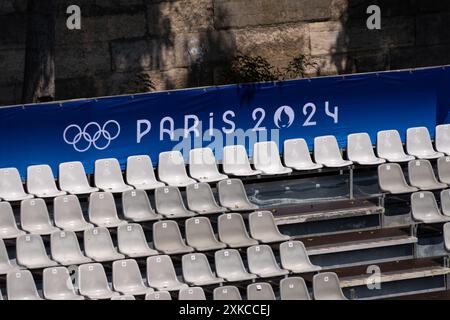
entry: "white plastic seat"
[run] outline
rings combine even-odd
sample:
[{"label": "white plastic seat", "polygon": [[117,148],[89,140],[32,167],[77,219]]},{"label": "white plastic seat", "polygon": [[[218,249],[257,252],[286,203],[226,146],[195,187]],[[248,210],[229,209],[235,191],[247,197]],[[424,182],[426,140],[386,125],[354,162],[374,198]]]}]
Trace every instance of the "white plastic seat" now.
[{"label": "white plastic seat", "polygon": [[443,225],[443,233],[444,243],[444,247],[447,252],[450,252],[450,222],[448,222]]},{"label": "white plastic seat", "polygon": [[93,262],[92,260],[84,255],[81,251],[77,236],[74,231],[60,231],[52,233],[50,238],[51,244],[50,243],[52,259],[65,266],[76,265]]},{"label": "white plastic seat", "polygon": [[224,281],[223,279],[215,276],[210,267],[207,257],[202,253],[192,253],[183,255],[182,260],[182,269],[184,281],[189,284],[196,286],[203,286],[221,283]]},{"label": "white plastic seat", "polygon": [[119,219],[114,199],[113,194],[109,192],[95,192],[90,195],[88,214],[89,214],[89,221],[100,227],[113,228],[126,224],[128,222]]},{"label": "white plastic seat", "polygon": [[180,151],[170,151],[168,152],[163,152],[159,154],[158,171],[159,180],[166,183],[170,186],[181,187],[185,187],[188,185],[196,182],[196,180],[189,178],[186,171],[185,164],[183,157]]},{"label": "white plastic seat", "polygon": [[160,188],[155,190],[155,200],[156,208],[157,212],[169,218],[173,218],[190,217],[195,215],[195,213],[186,209],[180,192],[178,188],[169,186]]},{"label": "white plastic seat", "polygon": [[385,159],[381,159],[375,156],[372,143],[370,137],[367,133],[356,133],[348,135],[347,140],[347,155],[349,160],[355,163],[362,165],[375,165],[387,162]]},{"label": "white plastic seat", "polygon": [[107,228],[100,227],[89,229],[84,231],[84,247],[86,256],[87,256],[97,262],[102,262],[118,260],[124,259],[126,257],[122,254],[118,253],[116,249],[113,244],[110,233]]},{"label": "white plastic seat", "polygon": [[249,269],[250,272],[264,278],[281,276],[285,275],[290,272],[281,268],[280,267],[277,262],[270,246],[266,245],[255,245],[247,248],[247,257]]},{"label": "white plastic seat", "polygon": [[127,182],[135,188],[139,190],[152,190],[165,185],[163,182],[157,181],[155,175],[151,159],[148,155],[139,155],[137,156],[132,156],[128,157],[127,161],[126,176]]},{"label": "white plastic seat", "polygon": [[180,289],[179,293],[178,300],[192,300],[196,301],[201,300],[206,300],[205,294],[203,289],[200,287],[191,287],[187,288],[184,288]]},{"label": "white plastic seat", "polygon": [[272,213],[269,211],[260,211],[251,213],[248,217],[250,234],[252,238],[259,241],[263,243],[269,243],[285,241],[290,239],[290,236],[281,234],[274,220]]},{"label": "white plastic seat", "polygon": [[380,189],[384,192],[388,192],[394,194],[410,193],[419,190],[415,187],[410,186],[407,182],[404,175],[402,169],[399,164],[395,163],[389,163],[387,164],[382,164],[378,166],[378,178]]},{"label": "white plastic seat", "polygon": [[441,183],[437,181],[433,168],[431,164],[428,160],[413,160],[408,163],[408,168],[409,180],[412,186],[416,187],[422,190],[429,190],[442,189],[447,187],[447,184]]},{"label": "white plastic seat", "polygon": [[450,189],[445,189],[447,190],[442,190],[440,194],[440,200],[442,212],[446,217],[450,217]]},{"label": "white plastic seat", "polygon": [[44,269],[43,274],[43,292],[45,299],[50,300],[84,300],[85,298],[77,294],[74,288],[68,269],[65,267],[54,267]]},{"label": "white plastic seat", "polygon": [[94,226],[85,220],[78,197],[75,195],[67,195],[65,196],[54,197],[54,215],[55,225],[60,228],[67,231],[72,231],[76,232],[85,230]]},{"label": "white plastic seat", "polygon": [[35,165],[27,167],[27,187],[28,193],[32,194],[40,198],[45,198],[54,197],[67,194],[65,191],[61,191],[57,189],[52,169],[47,165]]},{"label": "white plastic seat", "polygon": [[29,270],[15,270],[8,273],[6,278],[7,290],[7,294],[8,300],[44,300],[39,296],[33,276]]},{"label": "white plastic seat", "polygon": [[25,234],[25,232],[19,229],[17,225],[11,205],[9,202],[0,202],[0,239],[11,239],[16,238],[21,235]]},{"label": "white plastic seat", "polygon": [[255,170],[251,168],[247,153],[243,145],[233,145],[231,146],[226,146],[223,148],[222,159],[223,172],[228,175],[239,176],[254,176],[263,173],[259,170]]},{"label": "white plastic seat", "polygon": [[196,148],[189,151],[189,172],[191,177],[201,182],[215,182],[229,178],[228,176],[220,173],[218,170],[215,157],[212,150],[209,148]]},{"label": "white plastic seat", "polygon": [[107,159],[100,159],[95,161],[95,170],[94,175],[95,183],[96,187],[103,190],[103,191],[115,193],[121,193],[125,191],[133,189],[134,188],[128,185],[124,182],[120,165],[117,159],[113,158]]},{"label": "white plastic seat", "polygon": [[121,253],[129,257],[145,257],[158,254],[157,251],[150,248],[147,242],[147,240],[142,227],[140,224],[127,224],[129,225],[120,226],[117,233],[118,241],[118,248]]},{"label": "white plastic seat", "polygon": [[274,292],[272,287],[270,283],[260,282],[258,283],[254,283],[247,286],[247,300],[276,300]]},{"label": "white plastic seat", "polygon": [[90,187],[83,164],[80,162],[76,161],[74,162],[67,162],[59,164],[59,185],[62,190],[74,195],[84,194],[88,194],[99,190],[98,188]]},{"label": "white plastic seat", "polygon": [[436,159],[440,157],[444,156],[444,154],[440,152],[436,152],[433,147],[430,135],[428,129],[425,127],[416,127],[407,129],[407,136],[406,147],[408,154],[416,157],[422,159]]},{"label": "white plastic seat", "polygon": [[20,236],[16,239],[16,255],[17,263],[22,266],[26,267],[28,269],[36,269],[50,267],[58,265],[58,263],[50,259],[47,253],[42,239],[40,235],[32,234],[28,234]]},{"label": "white plastic seat", "polygon": [[187,287],[187,285],[179,281],[174,268],[172,261],[170,257],[166,255],[160,255],[158,256],[152,256],[147,258],[147,279],[149,286],[161,291],[177,291],[183,288]]},{"label": "white plastic seat", "polygon": [[1,238],[0,241],[0,275],[6,274],[9,272],[18,268],[13,261],[10,260],[9,257],[6,247],[3,240]]},{"label": "white plastic seat", "polygon": [[191,247],[186,245],[181,235],[181,233],[177,223],[175,221],[167,220],[156,222],[153,225],[153,240],[155,249],[162,252],[166,254],[176,254],[187,253],[195,250]]},{"label": "white plastic seat", "polygon": [[248,233],[245,226],[243,219],[241,215],[237,213],[231,213],[227,214],[222,214],[218,219],[218,229],[219,237],[220,241],[226,244],[232,248],[237,248],[250,246],[258,243],[259,242],[249,237]]},{"label": "white plastic seat", "polygon": [[411,210],[413,219],[420,222],[427,223],[437,223],[446,221],[450,221],[450,217],[442,215],[440,210],[437,204],[435,197],[433,193],[429,191],[422,191],[411,194]]},{"label": "white plastic seat", "polygon": [[19,201],[32,198],[35,196],[25,193],[23,186],[23,184],[18,171],[16,168],[5,168],[0,170],[0,198],[2,198],[6,201]]},{"label": "white plastic seat", "polygon": [[338,277],[336,273],[330,272],[325,272],[314,275],[313,280],[313,284],[314,300],[347,300],[341,289]]},{"label": "white plastic seat", "polygon": [[200,214],[212,214],[219,213],[227,211],[227,209],[218,205],[215,199],[211,188],[208,183],[194,183],[186,187],[186,192],[187,202],[189,209],[196,212]]},{"label": "white plastic seat", "polygon": [[119,300],[128,301],[130,300],[133,301],[137,299],[132,295],[119,295],[121,296],[116,296],[111,298],[110,300],[114,300],[115,301]]},{"label": "white plastic seat", "polygon": [[450,155],[450,124],[442,124],[444,125],[440,125],[436,126],[435,135],[435,142],[436,150],[447,155]]},{"label": "white plastic seat", "polygon": [[240,179],[228,179],[226,180],[220,181],[217,185],[219,196],[219,201],[221,205],[233,211],[250,211],[255,210],[259,208],[258,206],[250,202],[248,198],[243,184]]},{"label": "white plastic seat", "polygon": [[343,160],[337,141],[335,136],[330,135],[326,136],[322,136],[314,138],[314,154],[315,162],[324,166],[334,168],[346,167],[352,165],[354,162],[347,160]]},{"label": "white plastic seat", "polygon": [[217,275],[222,278],[229,282],[238,282],[251,280],[257,277],[255,274],[250,274],[246,269],[243,262],[240,254],[238,250],[234,249],[224,249],[215,252],[215,266]]},{"label": "white plastic seat", "polygon": [[33,234],[46,235],[50,234],[55,231],[58,231],[59,229],[53,225],[50,219],[49,214],[46,203],[43,199],[29,199],[21,201],[20,214],[21,225],[22,229]]},{"label": "white plastic seat", "polygon": [[223,242],[218,241],[215,235],[209,219],[205,217],[196,217],[185,220],[185,225],[186,241],[189,246],[193,247],[197,251],[205,251],[221,249],[227,247]]},{"label": "white plastic seat", "polygon": [[147,293],[145,297],[145,300],[172,300],[170,293],[167,291],[156,291],[158,292]]},{"label": "white plastic seat", "polygon": [[111,299],[112,297],[119,296],[119,293],[115,292],[111,289],[107,279],[105,271],[103,267],[100,263],[93,263],[89,264],[85,264],[78,266],[78,274],[77,272],[78,279],[79,293],[84,296],[90,299],[103,299]]},{"label": "white plastic seat", "polygon": [[438,159],[437,163],[438,173],[439,180],[443,183],[448,184],[450,184],[450,156],[446,156]]},{"label": "white plastic seat", "polygon": [[276,143],[272,141],[266,142],[259,142],[254,144],[253,148],[253,154],[254,166],[256,170],[260,170],[264,175],[268,175],[287,174],[292,172],[292,169],[284,167],[281,161],[279,151]]},{"label": "white plastic seat", "polygon": [[284,162],[286,166],[294,169],[300,171],[314,170],[319,169],[324,166],[313,162],[306,142],[304,139],[289,139],[284,141]]},{"label": "white plastic seat", "polygon": [[315,272],[321,270],[321,267],[312,264],[308,256],[306,249],[304,245],[301,241],[288,241],[280,244],[280,257],[282,268],[290,271],[294,273],[302,273]]},{"label": "white plastic seat", "polygon": [[385,130],[377,132],[377,151],[378,157],[385,159],[390,162],[407,162],[413,160],[415,156],[406,155],[403,146],[398,130]]},{"label": "white plastic seat", "polygon": [[113,280],[113,285],[114,291],[122,293],[124,295],[145,295],[148,293],[154,292],[153,288],[150,288],[145,285],[141,275],[141,272],[138,265],[136,261],[132,259],[114,261],[112,266]]},{"label": "white plastic seat", "polygon": [[291,277],[280,280],[280,296],[281,300],[311,300],[306,284],[303,278],[299,277]]},{"label": "white plastic seat", "polygon": [[213,290],[213,299],[216,300],[242,300],[242,298],[238,288],[235,286],[220,286],[222,287],[218,287]]},{"label": "white plastic seat", "polygon": [[157,220],[162,219],[162,215],[156,214],[151,205],[148,197],[145,190],[131,190],[125,191],[122,195],[122,206],[124,217],[129,220],[136,222],[141,222]]}]

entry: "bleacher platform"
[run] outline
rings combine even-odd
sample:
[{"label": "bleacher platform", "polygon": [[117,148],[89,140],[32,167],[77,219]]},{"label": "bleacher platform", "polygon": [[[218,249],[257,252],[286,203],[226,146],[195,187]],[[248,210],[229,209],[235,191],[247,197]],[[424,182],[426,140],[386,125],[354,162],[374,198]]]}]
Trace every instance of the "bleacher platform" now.
[{"label": "bleacher platform", "polygon": [[311,154],[304,139],[284,140],[284,153],[281,157],[275,142],[257,142],[250,160],[243,146],[225,146],[220,164],[210,148],[192,149],[187,166],[180,151],[160,152],[157,170],[153,169],[151,157],[144,155],[130,155],[124,173],[116,159],[96,159],[94,175],[86,175],[82,162],[61,163],[56,181],[49,165],[28,166],[26,181],[22,181],[16,168],[0,168],[0,289],[3,299],[14,300],[34,299],[191,300],[307,300],[379,299],[422,294],[434,294],[448,290],[450,239],[450,150],[450,125],[438,125],[433,142],[426,127],[408,128],[404,146],[397,130],[379,131],[375,147],[367,133],[349,135],[346,149],[340,149],[334,136],[315,137]]}]

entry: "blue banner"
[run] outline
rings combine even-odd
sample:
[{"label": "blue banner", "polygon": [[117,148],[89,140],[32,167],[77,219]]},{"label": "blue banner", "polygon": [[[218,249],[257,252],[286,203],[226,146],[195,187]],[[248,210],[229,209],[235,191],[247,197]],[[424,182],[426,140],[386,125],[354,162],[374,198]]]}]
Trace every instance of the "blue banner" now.
[{"label": "blue banner", "polygon": [[221,148],[227,144],[245,144],[250,154],[252,144],[258,140],[273,140],[280,143],[280,153],[283,140],[290,138],[305,138],[311,148],[314,137],[324,135],[335,135],[340,145],[345,147],[348,133],[368,132],[375,144],[377,131],[387,129],[398,129],[403,137],[407,128],[417,126],[427,126],[433,136],[436,122],[446,122],[448,116],[450,72],[448,68],[440,67],[410,71],[399,71],[306,79],[271,83],[235,85],[82,100],[0,108],[0,167],[17,167],[22,175],[26,175],[26,167],[35,164],[50,164],[56,176],[59,163],[78,160],[83,162],[87,172],[92,173],[95,159],[114,157],[125,167],[127,157],[131,155],[148,154],[156,165],[159,152],[182,148],[186,157],[191,147],[211,146],[214,150],[217,158],[221,159]]}]

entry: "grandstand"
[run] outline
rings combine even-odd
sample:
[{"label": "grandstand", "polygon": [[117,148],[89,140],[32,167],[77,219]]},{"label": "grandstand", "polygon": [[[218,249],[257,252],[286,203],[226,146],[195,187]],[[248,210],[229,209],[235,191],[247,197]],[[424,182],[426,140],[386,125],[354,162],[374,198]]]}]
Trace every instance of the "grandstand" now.
[{"label": "grandstand", "polygon": [[135,155],[128,157],[124,173],[116,158],[96,159],[93,175],[87,174],[82,162],[60,163],[57,174],[46,164],[28,166],[25,185],[15,167],[0,169],[0,287],[3,299],[16,300],[42,299],[183,300],[321,300],[374,299],[443,293],[448,290],[450,236],[450,125],[437,125],[434,142],[427,127],[407,128],[405,146],[397,129],[378,131],[376,146],[367,133],[349,134],[345,148],[341,148],[333,135],[315,137],[313,152],[309,151],[306,141],[300,138],[281,141],[284,146],[282,156],[274,142],[257,142],[253,147],[253,157],[249,158],[246,149],[238,145],[224,147],[222,161],[217,161],[210,148],[192,148],[186,166],[180,152],[168,150],[159,154],[158,167],[154,168],[149,155]]}]

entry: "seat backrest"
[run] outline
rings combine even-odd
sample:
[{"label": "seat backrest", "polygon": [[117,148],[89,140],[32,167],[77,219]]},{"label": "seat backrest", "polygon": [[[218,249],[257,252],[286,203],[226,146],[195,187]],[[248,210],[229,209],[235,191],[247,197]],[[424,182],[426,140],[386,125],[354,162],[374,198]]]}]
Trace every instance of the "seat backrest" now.
[{"label": "seat backrest", "polygon": [[37,198],[39,199],[26,199],[21,202],[20,214],[20,218],[23,228],[27,229],[31,226],[42,225],[50,225],[52,224],[50,219],[49,214],[46,203],[43,199]]},{"label": "seat backrest", "polygon": [[147,213],[154,214],[154,211],[152,207],[146,192],[143,190],[129,190],[122,193],[122,206],[123,212],[125,217],[130,217],[139,215],[140,217],[143,213]]},{"label": "seat backrest", "polygon": [[35,259],[35,258],[40,259],[43,257],[47,257],[47,254],[44,243],[40,235],[32,234],[20,235],[16,240],[16,246],[17,262],[22,265],[24,265],[23,261],[29,261]]},{"label": "seat backrest", "polygon": [[413,160],[408,163],[408,170],[410,183],[414,186],[419,185],[419,186],[424,183],[437,183],[437,180],[435,176],[434,171],[430,162],[430,161],[422,159],[423,160]]},{"label": "seat backrest", "polygon": [[175,209],[181,209],[179,208],[186,209],[182,199],[181,194],[178,188],[171,186],[163,187],[155,189],[155,202],[156,208],[158,212],[169,212]]},{"label": "seat backrest", "polygon": [[203,177],[210,174],[218,174],[218,171],[215,157],[211,148],[195,148],[190,150],[189,155],[189,172],[192,177],[197,178]]},{"label": "seat backrest", "polygon": [[229,239],[246,237],[249,238],[243,219],[241,215],[237,213],[226,213],[228,214],[223,214],[219,216],[218,221],[218,227],[219,237],[223,242],[227,243]]},{"label": "seat backrest", "polygon": [[249,223],[250,233],[254,239],[261,239],[268,235],[272,235],[276,234],[279,235],[280,233],[273,217],[272,213],[269,211],[258,211],[250,214],[248,218]]},{"label": "seat backrest", "polygon": [[284,141],[284,161],[287,167],[294,167],[303,164],[311,164],[312,160],[310,154],[309,149],[305,140],[300,138],[301,139],[289,139]]},{"label": "seat backrest", "polygon": [[68,195],[64,196],[54,197],[54,217],[56,226],[62,225],[68,222],[73,221],[80,221],[85,222],[82,210],[78,197],[74,195]]},{"label": "seat backrest", "polygon": [[213,277],[213,274],[206,256],[202,253],[192,253],[183,255],[182,260],[182,266],[183,276],[186,282],[194,282],[198,279],[201,279],[207,277]]},{"label": "seat backrest", "polygon": [[256,169],[264,170],[265,168],[276,167],[281,167],[282,165],[278,148],[274,141],[269,141],[265,142],[259,142],[255,143],[253,149],[253,153],[254,165]]},{"label": "seat backrest", "polygon": [[375,156],[372,143],[370,137],[367,133],[357,133],[348,135],[347,140],[347,155],[349,160],[353,161],[357,161],[361,159],[373,159]]},{"label": "seat backrest", "polygon": [[438,174],[439,178],[442,182],[446,182],[450,181],[450,156],[446,156],[438,159],[437,162]]},{"label": "seat backrest", "polygon": [[444,247],[447,252],[450,252],[450,222],[448,222],[443,225],[443,233],[444,243]]},{"label": "seat backrest", "polygon": [[111,218],[118,219],[117,211],[114,199],[113,194],[109,192],[93,192],[90,196],[88,214],[89,212],[89,219],[92,221],[98,221],[103,219],[107,219]]},{"label": "seat backrest", "polygon": [[82,254],[76,233],[71,231],[57,231],[52,233],[50,238],[51,244],[51,253],[53,258],[58,261],[65,257],[74,255],[81,256]]},{"label": "seat backrest", "polygon": [[[13,211],[11,204],[8,202],[0,202],[0,230],[4,228],[11,228],[17,230],[18,230],[15,217]],[[2,234],[0,231],[0,239],[2,238]]]},{"label": "seat backrest", "polygon": [[74,295],[76,294],[72,280],[68,270],[66,267],[51,267],[43,270],[43,287],[44,297],[48,297],[49,295],[68,294]]},{"label": "seat backrest", "polygon": [[280,258],[283,268],[288,269],[306,263],[311,263],[307,253],[306,249],[304,245],[301,241],[287,241],[280,244]]},{"label": "seat backrest", "polygon": [[85,295],[90,292],[97,291],[106,290],[110,290],[108,282],[104,268],[101,263],[92,263],[88,264],[85,264],[78,266],[78,274],[77,272],[78,279],[78,283],[80,294]]},{"label": "seat backrest", "polygon": [[383,164],[378,166],[378,178],[380,187],[383,191],[387,191],[392,189],[392,187],[404,186],[407,185],[406,180],[400,165],[396,163],[389,163]]},{"label": "seat backrest", "polygon": [[101,188],[105,187],[106,188],[112,185],[119,184],[124,184],[122,173],[118,160],[114,158],[109,158],[107,159],[100,159],[95,161],[95,169],[94,173],[95,185]]},{"label": "seat backrest", "polygon": [[428,129],[425,127],[415,127],[413,128],[407,128],[407,134],[406,145],[408,153],[413,155],[420,154],[424,152],[434,152],[432,144],[430,135]]},{"label": "seat backrest", "polygon": [[450,216],[450,189],[445,189],[447,190],[442,190],[440,194],[440,200],[442,211],[445,215]]},{"label": "seat backrest", "polygon": [[55,190],[57,189],[53,173],[51,168],[47,165],[35,165],[27,167],[27,186],[28,192],[33,194],[45,190]]},{"label": "seat backrest", "polygon": [[121,291],[120,288],[130,287],[137,286],[144,286],[144,284],[139,267],[135,259],[125,259],[123,260],[114,261],[112,265],[113,272],[113,286],[116,291]]},{"label": "seat backrest", "polygon": [[160,180],[164,181],[171,180],[172,177],[178,176],[183,177],[187,177],[187,173],[186,171],[184,159],[180,151],[170,151],[166,152],[159,153],[158,169],[158,173]]},{"label": "seat backrest", "polygon": [[0,170],[0,197],[4,197],[5,195],[14,194],[23,194],[25,193],[22,182],[18,170],[15,168],[4,168]]},{"label": "seat backrest", "polygon": [[313,280],[313,286],[314,296],[315,300],[344,300],[346,299],[341,289],[338,277],[336,273],[330,272],[325,272],[314,275]]},{"label": "seat backrest", "polygon": [[115,251],[115,250],[110,233],[108,229],[103,227],[98,227],[94,228],[88,229],[84,231],[84,246],[86,254],[88,257],[95,256],[98,252],[109,251]]},{"label": "seat backrest", "polygon": [[222,153],[223,169],[224,173],[229,174],[241,171],[250,171],[251,169],[250,163],[248,157],[245,147],[242,145],[233,145],[231,146],[225,146]]},{"label": "seat backrest", "polygon": [[247,300],[275,300],[275,294],[274,294],[272,286],[268,283],[264,282],[259,282],[261,283],[254,283],[247,286]]},{"label": "seat backrest", "polygon": [[117,231],[118,247],[121,252],[124,253],[137,250],[139,248],[143,250],[148,250],[148,246],[147,241],[145,234],[141,225],[136,223],[130,223],[130,224],[119,226]]},{"label": "seat backrest", "polygon": [[281,300],[309,300],[311,299],[305,282],[303,278],[299,277],[288,277],[290,278],[285,278],[280,281],[280,294]]},{"label": "seat backrest", "polygon": [[171,258],[167,255],[159,255],[157,256],[151,256],[147,258],[147,279],[150,286],[154,286],[158,287],[163,283],[175,281],[178,281],[176,273]]},{"label": "seat backrest", "polygon": [[247,256],[248,264],[250,272],[254,273],[258,273],[258,271],[265,269],[279,269],[279,268],[272,250],[270,246],[266,245],[255,245],[247,248]]},{"label": "seat backrest", "polygon": [[147,181],[156,181],[156,179],[151,159],[148,155],[138,155],[136,156],[132,156],[128,157],[127,162],[126,174],[127,182],[130,184],[140,184]]},{"label": "seat backrest", "polygon": [[223,287],[218,287],[214,289],[213,294],[213,299],[216,300],[242,300],[242,298],[238,288],[235,286],[221,286]]},{"label": "seat backrest", "polygon": [[221,204],[228,207],[232,207],[235,203],[239,203],[243,202],[250,203],[247,196],[243,183],[240,179],[226,179],[218,182],[217,187],[219,195],[219,200]]},{"label": "seat backrest", "polygon": [[16,270],[10,271],[7,275],[7,292],[8,300],[40,300],[41,298],[38,293],[34,279],[30,271],[28,270]]},{"label": "seat backrest", "polygon": [[186,287],[188,288],[184,288],[180,289],[179,293],[178,300],[206,300],[205,294],[203,288],[199,287]]},{"label": "seat backrest", "polygon": [[223,249],[215,252],[215,266],[218,277],[227,278],[229,274],[238,273],[246,273],[247,271],[245,268],[243,261],[240,254],[238,250],[234,249]]},{"label": "seat backrest", "polygon": [[188,244],[195,247],[199,244],[212,243],[218,241],[215,237],[213,229],[210,220],[206,217],[196,217],[194,218],[190,218],[185,221],[185,226],[186,240]]},{"label": "seat backrest", "polygon": [[85,169],[82,163],[78,161],[74,162],[67,162],[59,164],[59,185],[62,190],[69,190],[76,189],[81,186],[88,189],[89,185],[86,174]]},{"label": "seat backrest", "polygon": [[437,151],[441,152],[448,153],[450,149],[450,124],[444,124],[436,126],[436,130],[435,135],[436,133],[435,139],[435,143]]},{"label": "seat backrest", "polygon": [[146,294],[145,299],[146,300],[172,300],[170,293],[167,291],[159,291],[155,292],[150,292]]},{"label": "seat backrest", "polygon": [[377,152],[379,157],[384,158],[388,158],[392,156],[401,156],[405,155],[405,154],[399,132],[396,130],[385,130],[377,132]]},{"label": "seat backrest", "polygon": [[153,239],[154,245],[157,250],[170,250],[173,248],[177,248],[185,245],[183,238],[182,238],[180,230],[177,222],[170,220],[165,220],[163,221],[158,221],[153,224]]},{"label": "seat backrest", "polygon": [[416,192],[411,194],[411,210],[414,218],[419,218],[426,217],[431,215],[434,216],[438,216],[440,213],[440,211],[435,198],[434,194],[430,191],[422,191]]},{"label": "seat backrest", "polygon": [[322,164],[327,163],[331,161],[342,161],[342,156],[335,136],[329,135],[327,136],[322,136],[314,138],[314,157],[316,162]]},{"label": "seat backrest", "polygon": [[208,209],[217,206],[214,196],[212,192],[211,188],[208,183],[196,183],[186,186],[186,195],[188,206],[191,210],[195,210]]}]

